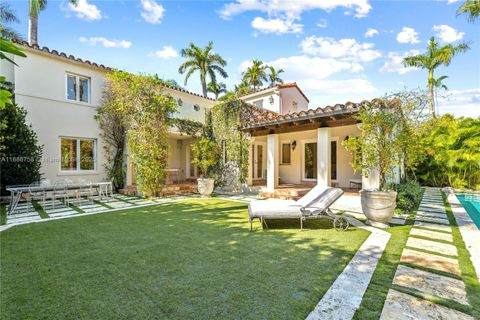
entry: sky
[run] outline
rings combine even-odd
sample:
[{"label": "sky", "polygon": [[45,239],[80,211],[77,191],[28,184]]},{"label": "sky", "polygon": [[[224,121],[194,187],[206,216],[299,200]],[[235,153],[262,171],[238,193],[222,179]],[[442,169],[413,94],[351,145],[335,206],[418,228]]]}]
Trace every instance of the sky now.
[{"label": "sky", "polygon": [[[435,77],[447,75],[445,83],[449,90],[440,94],[439,113],[452,113],[458,116],[480,116],[480,22],[470,24],[465,17],[455,15],[463,0],[427,1],[306,0],[160,1],[156,0],[106,1],[80,0],[76,8],[65,1],[50,1],[45,11],[40,13],[38,39],[40,45],[112,67],[137,73],[157,74],[164,79],[173,79],[184,86],[184,77],[177,72],[183,60],[179,52],[191,42],[203,47],[213,40],[215,51],[227,61],[228,78],[222,80],[230,90],[241,81],[242,73],[254,58],[286,71],[282,75],[285,82],[296,82],[310,100],[310,109],[349,101],[357,102],[404,89],[426,88],[427,70],[405,68],[402,64],[403,57],[425,52],[429,38],[434,35],[441,45],[469,42],[471,49],[466,53],[456,56],[448,67],[437,68]],[[26,37],[28,25],[28,0],[8,1],[21,22],[10,25]],[[190,91],[201,92],[199,74],[194,74],[185,86]]]}]

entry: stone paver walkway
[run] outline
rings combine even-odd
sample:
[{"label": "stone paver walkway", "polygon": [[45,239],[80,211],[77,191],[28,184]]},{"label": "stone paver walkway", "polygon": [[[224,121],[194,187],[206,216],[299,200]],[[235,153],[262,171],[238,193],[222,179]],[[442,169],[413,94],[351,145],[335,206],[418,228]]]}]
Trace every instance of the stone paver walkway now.
[{"label": "stone paver walkway", "polygon": [[466,289],[463,281],[457,278],[462,274],[457,257],[457,249],[453,242],[452,232],[443,201],[441,190],[434,188],[426,188],[423,198],[416,216],[415,222],[403,251],[392,283],[403,290],[390,289],[388,293],[380,319],[388,320],[393,319],[450,319],[469,320],[474,318],[469,315],[454,309],[417,297],[405,292],[412,292],[426,296],[437,297],[446,300],[451,300],[464,305],[468,305]]}]

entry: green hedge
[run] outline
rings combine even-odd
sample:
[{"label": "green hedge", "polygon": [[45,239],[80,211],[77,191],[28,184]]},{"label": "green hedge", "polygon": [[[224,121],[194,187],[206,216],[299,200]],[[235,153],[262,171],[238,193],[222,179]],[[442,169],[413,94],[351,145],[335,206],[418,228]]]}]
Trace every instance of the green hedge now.
[{"label": "green hedge", "polygon": [[422,197],[423,193],[421,187],[418,183],[411,181],[400,184],[397,185],[397,209],[400,209],[402,211],[411,212],[417,209]]}]

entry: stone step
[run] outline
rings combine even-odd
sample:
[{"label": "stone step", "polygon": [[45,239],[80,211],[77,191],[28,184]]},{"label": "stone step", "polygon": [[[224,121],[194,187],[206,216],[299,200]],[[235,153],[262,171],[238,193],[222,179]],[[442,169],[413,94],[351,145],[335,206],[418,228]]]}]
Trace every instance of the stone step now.
[{"label": "stone step", "polygon": [[403,263],[409,263],[432,269],[441,271],[446,272],[460,276],[461,274],[459,265],[457,259],[449,258],[433,254],[418,251],[410,249],[404,249],[400,261]]},{"label": "stone step", "polygon": [[444,306],[433,303],[423,299],[419,298],[391,289],[390,288],[380,318],[382,320],[410,320],[414,319],[431,320],[445,319],[468,320],[472,320],[475,319],[471,316],[456,310],[448,308]]},{"label": "stone step", "polygon": [[451,233],[451,228],[449,225],[430,223],[431,222],[418,221],[417,219],[414,223],[414,226],[419,227],[435,230],[443,231]]},{"label": "stone step", "polygon": [[449,225],[449,221],[445,219],[439,218],[429,217],[421,215],[417,215],[415,220],[418,221],[429,222],[437,224]]},{"label": "stone step", "polygon": [[442,254],[453,256],[457,256],[458,255],[456,247],[453,245],[434,241],[411,237],[407,240],[406,246],[410,247],[429,251],[437,253]]},{"label": "stone step", "polygon": [[393,282],[393,284],[413,289],[430,295],[452,300],[464,305],[468,305],[466,290],[465,285],[463,281],[449,277],[421,270],[402,265],[399,265],[396,272]]},{"label": "stone step", "polygon": [[437,232],[429,230],[414,228],[412,228],[410,232],[411,237],[412,236],[420,236],[433,239],[436,240],[442,240],[446,241],[453,242],[453,238],[451,234],[449,234],[441,232]]}]

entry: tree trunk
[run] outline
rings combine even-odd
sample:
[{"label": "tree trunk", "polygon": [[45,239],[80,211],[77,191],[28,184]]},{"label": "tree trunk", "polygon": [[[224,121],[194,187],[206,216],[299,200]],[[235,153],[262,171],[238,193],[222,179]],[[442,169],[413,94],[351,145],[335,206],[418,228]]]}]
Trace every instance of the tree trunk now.
[{"label": "tree trunk", "polygon": [[431,70],[429,71],[428,82],[430,97],[430,106],[432,114],[434,118],[436,117],[435,108],[435,104],[434,85],[433,70]]},{"label": "tree trunk", "polygon": [[28,37],[28,41],[30,45],[38,45],[38,41],[37,37],[38,33],[38,16],[34,15],[29,15],[29,22]]},{"label": "tree trunk", "polygon": [[200,77],[200,79],[202,87],[203,96],[206,98],[208,97],[207,92],[208,94],[207,89],[206,78],[206,74],[201,72]]}]

